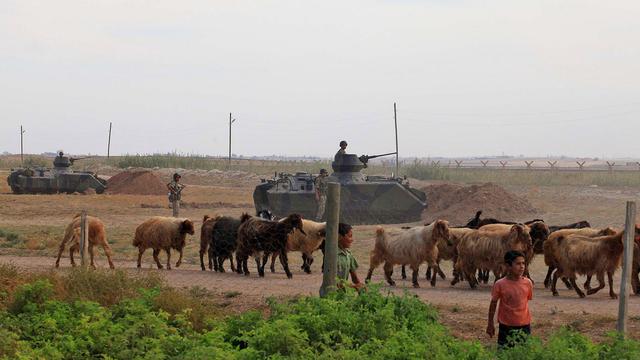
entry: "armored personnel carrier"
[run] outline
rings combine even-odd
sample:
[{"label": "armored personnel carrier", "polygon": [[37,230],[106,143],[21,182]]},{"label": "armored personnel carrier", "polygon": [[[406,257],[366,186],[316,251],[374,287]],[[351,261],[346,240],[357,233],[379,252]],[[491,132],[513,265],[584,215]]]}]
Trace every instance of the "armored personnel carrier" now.
[{"label": "armored personnel carrier", "polygon": [[94,189],[99,194],[104,192],[107,184],[106,180],[100,178],[95,174],[91,172],[77,171],[70,169],[74,161],[84,159],[64,156],[64,152],[60,152],[53,162],[54,168],[23,168],[13,169],[7,179],[9,185],[15,194],[46,194],[83,192],[89,189]]},{"label": "armored personnel carrier", "polygon": [[[352,224],[380,224],[412,222],[421,220],[421,213],[427,204],[425,194],[421,191],[410,187],[406,179],[377,176],[367,176],[361,172],[367,165],[368,160],[377,157],[396,153],[369,156],[365,155],[359,157],[355,154],[345,154],[337,161],[332,162],[333,173],[328,177],[328,182],[337,182],[341,183],[340,210],[340,221]],[[271,179],[262,179],[262,183],[256,186],[253,195],[256,211],[268,210],[278,217],[283,217],[295,212],[301,214],[304,218],[314,219],[317,207],[315,198],[314,175],[304,172],[299,172],[294,174],[278,173]]]}]

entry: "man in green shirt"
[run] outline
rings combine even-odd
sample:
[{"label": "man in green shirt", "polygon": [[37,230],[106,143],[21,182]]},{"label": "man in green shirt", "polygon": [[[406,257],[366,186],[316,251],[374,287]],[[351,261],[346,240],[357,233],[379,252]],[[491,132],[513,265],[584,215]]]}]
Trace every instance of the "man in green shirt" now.
[{"label": "man in green shirt", "polygon": [[315,220],[321,222],[324,215],[327,193],[327,181],[328,173],[326,169],[321,169],[318,178],[317,176],[314,182],[315,186],[315,197],[317,205],[317,210]]},{"label": "man in green shirt", "polygon": [[359,264],[349,249],[353,241],[353,236],[352,227],[349,225],[341,222],[338,229],[339,237],[338,242],[337,265],[337,274],[338,280],[340,280],[348,282],[350,274],[353,283],[353,287],[357,289],[362,288],[363,284],[359,279],[356,272]]}]

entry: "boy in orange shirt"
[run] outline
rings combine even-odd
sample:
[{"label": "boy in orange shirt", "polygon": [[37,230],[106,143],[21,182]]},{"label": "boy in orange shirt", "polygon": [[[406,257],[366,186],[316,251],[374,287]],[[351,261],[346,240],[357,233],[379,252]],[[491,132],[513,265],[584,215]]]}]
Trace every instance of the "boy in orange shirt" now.
[{"label": "boy in orange shirt", "polygon": [[525,269],[525,257],[521,252],[515,251],[510,251],[505,254],[504,259],[506,266],[506,276],[500,279],[494,283],[488,317],[487,333],[491,338],[495,334],[494,319],[495,311],[499,301],[498,314],[498,321],[499,325],[498,342],[499,347],[510,346],[514,344],[507,341],[508,337],[519,333],[530,334],[531,315],[528,306],[528,301],[532,299],[533,293],[533,285],[530,279],[523,276]]}]

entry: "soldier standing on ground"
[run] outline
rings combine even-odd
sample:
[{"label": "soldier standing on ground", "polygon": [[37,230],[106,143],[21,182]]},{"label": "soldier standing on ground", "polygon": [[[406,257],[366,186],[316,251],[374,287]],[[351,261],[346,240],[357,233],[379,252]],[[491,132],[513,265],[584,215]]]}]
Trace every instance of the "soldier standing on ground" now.
[{"label": "soldier standing on ground", "polygon": [[315,196],[317,204],[316,221],[321,221],[324,215],[327,193],[327,178],[328,174],[326,169],[321,169],[318,178],[317,176],[314,182],[315,186]]},{"label": "soldier standing on ground", "polygon": [[181,191],[184,189],[185,185],[179,183],[181,176],[177,173],[173,173],[173,179],[170,183],[166,184],[169,191],[169,199],[170,205],[173,209],[173,216],[176,217],[178,216],[179,209],[181,197]]},{"label": "soldier standing on ground", "polygon": [[337,152],[334,157],[334,161],[339,164],[342,160],[342,156],[346,154],[347,141],[343,140],[339,143],[340,148]]}]

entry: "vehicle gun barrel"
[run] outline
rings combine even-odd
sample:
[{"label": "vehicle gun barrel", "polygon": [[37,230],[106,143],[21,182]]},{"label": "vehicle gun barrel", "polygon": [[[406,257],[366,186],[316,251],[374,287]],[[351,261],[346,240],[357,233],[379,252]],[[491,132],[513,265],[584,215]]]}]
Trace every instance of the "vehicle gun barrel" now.
[{"label": "vehicle gun barrel", "polygon": [[83,157],[71,157],[68,159],[72,162],[76,161],[77,160],[81,160],[85,159],[92,158],[95,156],[87,156]]},{"label": "vehicle gun barrel", "polygon": [[397,152],[391,152],[389,153],[373,155],[363,155],[358,158],[362,163],[367,164],[368,160],[371,159],[379,157],[386,156],[390,155],[397,154]]}]

